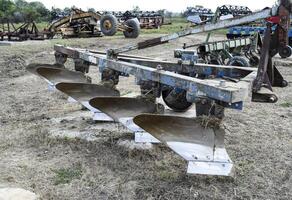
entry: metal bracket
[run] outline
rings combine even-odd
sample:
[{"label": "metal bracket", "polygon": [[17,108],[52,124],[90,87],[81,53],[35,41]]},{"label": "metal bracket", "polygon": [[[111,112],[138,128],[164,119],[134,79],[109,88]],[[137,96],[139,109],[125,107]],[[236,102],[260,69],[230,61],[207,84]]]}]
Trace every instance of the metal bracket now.
[{"label": "metal bracket", "polygon": [[55,65],[59,65],[63,67],[64,67],[64,65],[66,62],[68,57],[67,55],[56,51],[54,55],[55,55],[55,62],[56,60]]},{"label": "metal bracket", "polygon": [[85,61],[81,59],[74,59],[75,69],[75,71],[78,71],[84,73],[84,74],[89,72],[89,68],[90,64],[88,61]]}]

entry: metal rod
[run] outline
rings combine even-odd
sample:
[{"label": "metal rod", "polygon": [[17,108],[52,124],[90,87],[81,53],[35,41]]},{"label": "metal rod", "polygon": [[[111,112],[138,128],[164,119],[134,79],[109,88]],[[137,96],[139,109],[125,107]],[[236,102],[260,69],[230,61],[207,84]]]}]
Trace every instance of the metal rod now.
[{"label": "metal rod", "polygon": [[254,13],[250,15],[237,18],[220,21],[214,24],[209,24],[197,26],[195,29],[189,29],[168,35],[144,41],[118,48],[108,50],[109,54],[117,54],[125,52],[132,51],[130,50],[142,49],[158,45],[169,42],[169,41],[174,40],[178,38],[183,37],[194,34],[213,31],[234,26],[253,22],[257,20],[265,19],[274,15],[277,13],[278,6],[276,7],[271,8],[273,9],[267,9],[257,12]]}]

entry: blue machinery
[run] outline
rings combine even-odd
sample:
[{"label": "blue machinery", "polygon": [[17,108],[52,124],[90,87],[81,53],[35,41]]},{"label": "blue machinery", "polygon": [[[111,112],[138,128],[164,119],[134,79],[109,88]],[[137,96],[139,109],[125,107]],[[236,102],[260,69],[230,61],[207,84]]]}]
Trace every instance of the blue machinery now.
[{"label": "blue machinery", "polygon": [[[224,147],[224,130],[219,126],[224,115],[224,109],[228,108],[242,110],[245,101],[251,101],[271,103],[276,102],[278,98],[271,87],[286,87],[287,83],[273,64],[272,57],[278,52],[287,55],[291,53],[287,38],[288,34],[289,16],[291,9],[291,4],[283,0],[278,6],[239,18],[221,21],[214,24],[203,25],[193,29],[149,40],[102,52],[91,50],[72,48],[59,45],[55,46],[56,63],[52,66],[46,65],[29,65],[28,70],[46,80],[52,87],[61,91],[93,112],[96,120],[103,120],[104,115],[108,116],[105,121],[112,120],[121,123],[134,133],[137,140],[144,142],[163,142],[188,162],[187,172],[193,174],[223,175],[227,176],[232,174],[233,164]],[[195,51],[185,50],[175,52],[180,59],[176,62],[162,61],[151,58],[128,55],[123,53],[136,49],[141,49],[165,43],[171,40],[188,35],[229,27],[268,18],[274,16],[281,18],[276,30],[277,34],[272,34],[272,25],[268,23],[257,68],[208,64],[200,61]],[[121,97],[114,87],[119,83],[119,76],[131,76],[135,77],[141,89],[141,97],[135,98]],[[92,84],[86,75],[90,65],[98,66],[101,76],[101,85]],[[190,107],[195,103],[197,116],[187,117],[178,116],[175,112],[186,112]],[[68,58],[73,58],[76,72],[70,71],[64,68],[64,64]],[[161,97],[164,101],[164,106],[155,101]],[[166,105],[171,108],[174,112],[164,111]]]},{"label": "blue machinery", "polygon": [[[263,35],[266,29],[266,27],[258,27],[240,26],[235,26],[237,27],[232,27],[228,29],[227,38],[230,39],[245,37],[248,37],[254,35],[258,33],[262,35]],[[289,41],[289,45],[292,46],[292,29],[289,29],[288,34]],[[273,31],[275,31],[276,27],[273,27]]]}]

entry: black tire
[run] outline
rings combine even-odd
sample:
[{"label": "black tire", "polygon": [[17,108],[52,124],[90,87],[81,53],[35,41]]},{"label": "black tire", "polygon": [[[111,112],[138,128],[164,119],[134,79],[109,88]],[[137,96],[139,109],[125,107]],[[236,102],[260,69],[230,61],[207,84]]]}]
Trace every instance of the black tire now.
[{"label": "black tire", "polygon": [[140,32],[140,23],[135,19],[129,19],[131,20],[127,20],[125,23],[126,26],[130,27],[130,29],[126,30],[123,32],[125,37],[128,38],[137,38],[139,36]]},{"label": "black tire", "polygon": [[102,16],[100,21],[100,25],[101,31],[104,35],[108,36],[112,36],[116,34],[118,25],[118,21],[116,17],[114,15],[108,14],[103,16]]},{"label": "black tire", "polygon": [[166,105],[170,108],[177,112],[183,112],[188,110],[192,105],[192,103],[188,102],[186,98],[186,91],[183,91],[179,93],[174,96],[173,95],[170,101],[167,98],[172,91],[176,89],[170,88],[169,89],[163,90],[162,93],[162,97]]},{"label": "black tire", "polygon": [[229,66],[233,66],[246,67],[250,67],[250,65],[247,59],[243,57],[239,56],[235,56],[229,60],[227,64]]},{"label": "black tire", "polygon": [[281,58],[287,58],[291,56],[292,54],[292,48],[288,45],[279,49],[279,54]]}]

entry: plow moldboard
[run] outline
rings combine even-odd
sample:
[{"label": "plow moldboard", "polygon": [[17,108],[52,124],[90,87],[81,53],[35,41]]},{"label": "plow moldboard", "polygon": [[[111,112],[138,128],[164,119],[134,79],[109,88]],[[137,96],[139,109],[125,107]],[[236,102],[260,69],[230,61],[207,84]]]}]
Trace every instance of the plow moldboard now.
[{"label": "plow moldboard", "polygon": [[77,101],[81,102],[84,101],[88,101],[96,97],[119,97],[120,95],[118,91],[111,89],[101,85],[86,83],[58,83],[56,86],[57,89],[71,97]]},{"label": "plow moldboard", "polygon": [[134,123],[136,124],[162,142],[167,144],[170,148],[189,162],[188,169],[188,173],[193,174],[221,175],[226,176],[230,175],[232,170],[233,165],[231,160],[228,155],[224,146],[224,130],[220,129],[216,130],[212,128],[206,128],[201,125],[200,121],[196,119],[173,116],[143,114],[134,118]]},{"label": "plow moldboard", "polygon": [[88,83],[89,81],[85,75],[83,73],[79,72],[71,71],[67,69],[61,68],[42,67],[40,67],[36,69],[37,74],[38,74],[45,79],[54,85],[55,85],[58,83],[64,82],[75,83]]},{"label": "plow moldboard", "polygon": [[113,119],[108,116],[97,109],[91,106],[90,106],[89,102],[92,98],[99,97],[116,97],[120,96],[120,93],[116,90],[111,89],[104,86],[100,85],[85,83],[59,83],[56,85],[56,89],[57,89],[70,97],[68,101],[74,102],[74,100],[80,103],[85,107],[94,113],[94,118],[92,118],[96,121],[113,121]]},{"label": "plow moldboard", "polygon": [[161,143],[158,140],[148,133],[147,133],[133,122],[134,117],[143,113],[157,113],[157,105],[154,103],[146,101],[142,99],[135,98],[119,97],[98,97],[90,100],[89,105],[105,113],[114,119],[114,121],[122,123],[126,127],[130,130],[135,133],[135,142],[142,142]]},{"label": "plow moldboard", "polygon": [[123,118],[132,118],[143,113],[156,113],[157,109],[157,105],[154,103],[146,101],[142,99],[133,98],[121,97],[96,97],[98,98],[91,99],[89,103],[93,107],[98,109],[112,117],[116,122],[118,122]]}]

